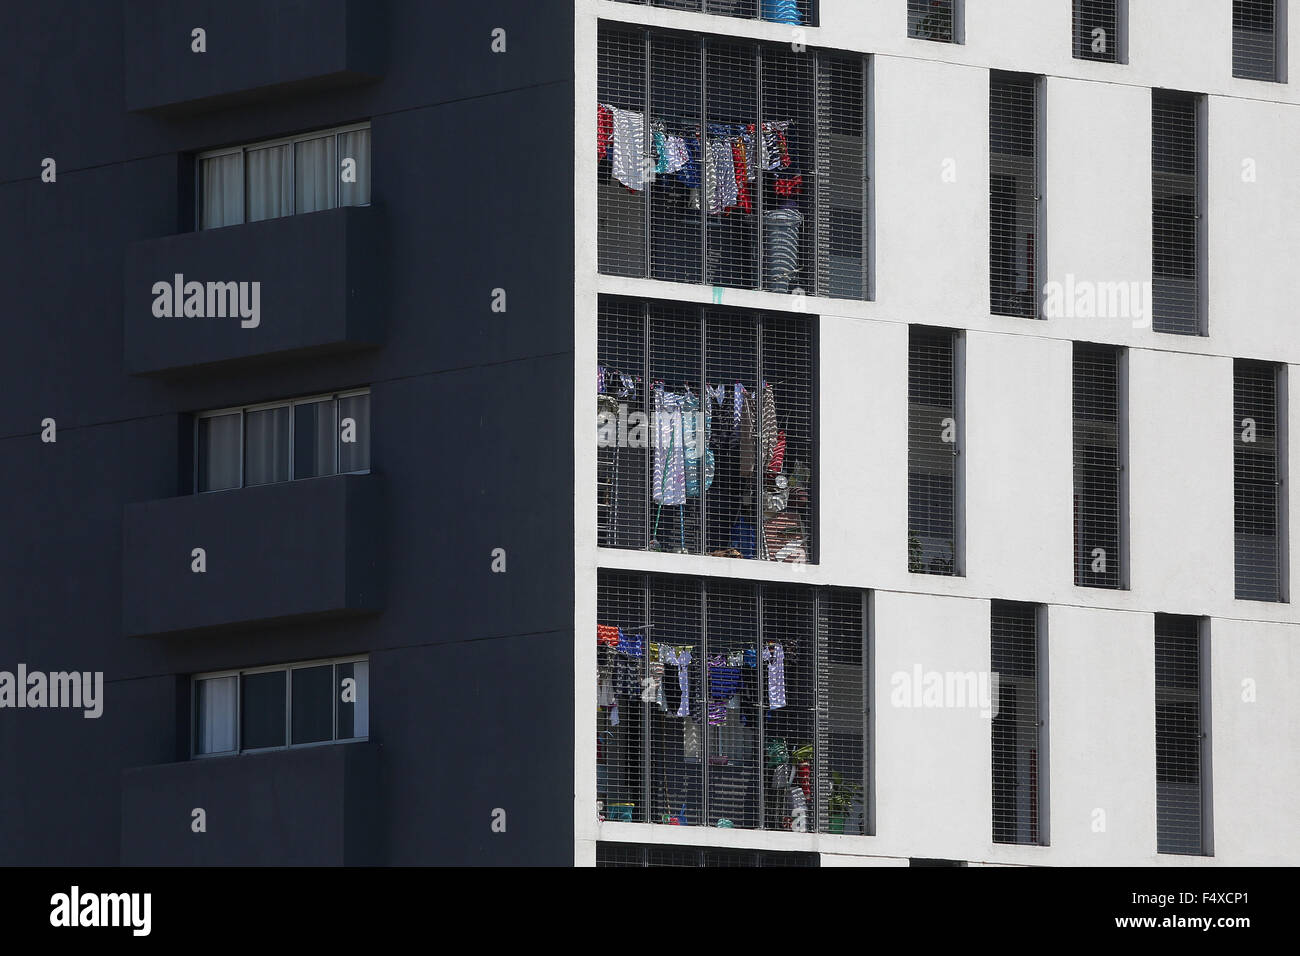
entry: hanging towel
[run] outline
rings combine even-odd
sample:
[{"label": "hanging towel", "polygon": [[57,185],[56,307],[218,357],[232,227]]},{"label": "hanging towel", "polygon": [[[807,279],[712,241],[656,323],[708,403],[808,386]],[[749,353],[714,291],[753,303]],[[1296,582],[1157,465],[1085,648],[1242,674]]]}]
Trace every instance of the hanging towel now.
[{"label": "hanging towel", "polygon": [[767,673],[768,679],[769,709],[783,709],[787,704],[785,676],[785,653],[782,645],[778,643],[771,643],[764,650],[764,661],[768,663]]},{"label": "hanging towel", "polygon": [[734,176],[738,190],[738,204],[747,213],[752,211],[752,205],[748,185],[748,168],[744,143],[741,138],[737,138],[732,141]]},{"label": "hanging towel", "polygon": [[669,174],[677,173],[685,167],[690,160],[690,154],[685,140],[677,136],[669,135],[666,139],[665,148],[667,160],[667,167],[665,172]]},{"label": "hanging towel", "polygon": [[773,474],[780,474],[782,470],[784,457],[786,449],[786,434],[783,429],[778,434],[774,450],[768,465],[768,471]]},{"label": "hanging towel", "polygon": [[644,117],[642,113],[612,107],[613,119],[613,145],[612,172],[613,177],[631,189],[638,191],[644,190],[646,179]]},{"label": "hanging towel", "polygon": [[737,204],[739,195],[735,167],[735,162],[730,142],[726,139],[719,139],[710,142],[711,152],[714,160],[717,189],[717,211],[711,207],[710,212],[728,210]]},{"label": "hanging towel", "polygon": [[598,159],[603,160],[608,155],[613,133],[613,112],[609,106],[602,104],[598,104],[597,123]]},{"label": "hanging towel", "polygon": [[761,461],[770,467],[775,452],[778,436],[774,391],[770,384],[764,383],[762,389],[760,425],[760,447]]},{"label": "hanging towel", "polygon": [[653,482],[653,499],[663,505],[680,505],[685,503],[687,495],[685,472],[685,439],[683,426],[682,397],[669,393],[660,385],[655,388],[654,411],[654,428],[655,448]]}]

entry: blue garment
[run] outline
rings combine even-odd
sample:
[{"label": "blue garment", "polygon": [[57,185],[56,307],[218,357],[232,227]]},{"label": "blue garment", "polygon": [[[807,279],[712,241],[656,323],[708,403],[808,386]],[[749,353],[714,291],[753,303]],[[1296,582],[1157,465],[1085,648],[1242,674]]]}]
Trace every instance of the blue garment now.
[{"label": "blue garment", "polygon": [[741,553],[744,558],[754,559],[756,552],[756,543],[757,539],[755,527],[751,521],[743,517],[736,520],[731,529],[731,538],[729,546]]},{"label": "blue garment", "polygon": [[684,185],[689,188],[698,188],[700,184],[700,145],[698,139],[686,139],[685,144],[689,158],[687,163],[678,173]]},{"label": "blue garment", "polygon": [[797,0],[763,0],[762,9],[762,15],[763,19],[774,22],[800,25],[803,21],[798,6]]}]

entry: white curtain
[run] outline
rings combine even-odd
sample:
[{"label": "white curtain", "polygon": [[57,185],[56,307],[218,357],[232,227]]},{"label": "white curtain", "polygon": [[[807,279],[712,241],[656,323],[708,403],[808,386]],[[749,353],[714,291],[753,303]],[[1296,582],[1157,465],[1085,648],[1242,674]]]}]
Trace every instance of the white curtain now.
[{"label": "white curtain", "polygon": [[[338,134],[338,162],[335,173],[339,176],[339,205],[344,206],[366,205],[371,202],[370,147],[370,129],[364,129]],[[355,182],[343,181],[343,163],[349,159],[355,160]]]},{"label": "white curtain", "polygon": [[338,178],[334,158],[334,136],[329,136],[297,143],[295,147],[295,213],[299,214],[328,209],[335,207],[336,185]]},{"label": "white curtain", "polygon": [[240,416],[238,412],[226,415],[201,418],[198,425],[199,459],[198,492],[227,490],[240,487]]},{"label": "white curtain", "polygon": [[245,420],[245,486],[251,486],[289,480],[289,411],[288,406],[247,412]]},{"label": "white curtain", "polygon": [[200,169],[202,196],[202,203],[200,228],[205,229],[243,223],[243,154],[238,152],[203,160]]},{"label": "white curtain", "polygon": [[246,151],[246,221],[250,223],[291,214],[293,210],[290,189],[292,173],[292,156],[289,145]]},{"label": "white curtain", "polygon": [[198,723],[196,749],[199,754],[225,753],[236,750],[236,721],[237,677],[230,676],[198,681],[196,685],[197,700],[196,711]]},{"label": "white curtain", "polygon": [[369,732],[368,717],[368,661],[360,661],[353,664],[353,674],[356,684],[356,700],[353,713],[353,732],[356,737],[367,737]]}]

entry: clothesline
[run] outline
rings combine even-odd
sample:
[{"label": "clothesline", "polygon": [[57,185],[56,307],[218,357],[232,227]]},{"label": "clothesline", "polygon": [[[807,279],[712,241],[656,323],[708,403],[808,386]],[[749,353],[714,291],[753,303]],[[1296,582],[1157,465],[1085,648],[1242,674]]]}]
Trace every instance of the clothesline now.
[{"label": "clothesline", "polygon": [[[793,124],[788,120],[745,125],[711,124],[695,125],[682,133],[671,132],[662,119],[651,119],[647,126],[647,114],[598,102],[597,115],[597,150],[599,159],[611,158],[611,176],[632,191],[642,191],[658,175],[676,175],[689,190],[701,189],[710,214],[716,215],[738,207],[746,213],[754,211],[749,185],[758,181],[759,170],[773,171],[790,167],[791,161],[787,132]],[[777,194],[789,198],[802,189],[802,175],[776,182]],[[699,196],[693,200],[698,208]]]}]

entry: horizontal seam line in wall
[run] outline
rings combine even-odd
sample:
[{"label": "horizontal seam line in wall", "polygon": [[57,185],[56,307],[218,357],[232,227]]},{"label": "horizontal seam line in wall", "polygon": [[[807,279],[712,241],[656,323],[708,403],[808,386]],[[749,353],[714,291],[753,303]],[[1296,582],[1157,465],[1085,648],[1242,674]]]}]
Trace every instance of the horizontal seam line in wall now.
[{"label": "horizontal seam line in wall", "polygon": [[[990,329],[946,324],[933,320],[914,321],[910,319],[855,315],[818,308],[819,298],[807,296],[805,310],[779,309],[773,306],[721,304],[675,296],[657,289],[644,292],[626,291],[603,291],[597,287],[596,296],[656,300],[682,305],[709,308],[738,309],[750,312],[767,312],[779,315],[831,318],[888,325],[921,326],[981,334],[998,335],[1071,343],[1082,342],[1113,346],[1131,350],[1225,359],[1250,358],[1254,357],[1234,353],[1191,350],[1173,347],[1172,340],[1169,347],[1162,347],[1161,343],[1130,344],[1102,339],[1078,338],[1066,335],[1044,335],[1029,327],[1024,332],[1008,329]],[[1184,336],[1161,332],[1174,340],[1208,341],[1210,336]],[[1025,319],[1021,321],[1046,329],[1051,319]],[[1264,357],[1256,360],[1286,365],[1300,364]],[[601,278],[619,278],[596,273],[598,285]],[[762,293],[763,290],[733,290],[729,291]],[[879,305],[878,300],[861,300],[872,305]],[[711,286],[690,286],[710,290]],[[638,279],[655,282],[664,280]],[[921,311],[910,308],[902,311]]]},{"label": "horizontal seam line in wall", "polygon": [[[572,350],[558,352],[546,353],[472,365],[461,366],[382,379],[371,380],[365,387],[372,388],[376,385],[381,385],[467,371],[476,369],[493,368],[513,364],[574,355]],[[193,414],[191,410],[182,410],[143,415],[135,417],[62,426],[58,426],[59,432],[69,432],[157,419],[176,414]],[[35,437],[41,433],[41,429],[31,432],[21,432],[0,436],[0,441],[5,441]]]},{"label": "horizontal seam line in wall", "polygon": [[[823,25],[816,27],[805,25],[800,27],[808,32],[806,46],[835,52],[924,63],[937,63],[979,71],[1000,72],[1016,72],[1060,80],[1122,86],[1138,89],[1170,89],[1212,97],[1300,108],[1300,102],[1180,87],[1151,86],[1122,79],[1050,73],[989,64],[977,64],[940,56],[929,57],[899,52],[882,52],[837,46],[832,41],[833,31]],[[589,18],[595,21],[640,28],[682,31],[682,27],[660,23],[651,18],[644,20],[627,20],[620,4],[620,9],[601,13],[606,7],[600,6]],[[760,36],[726,31],[685,28],[688,32],[750,42],[777,42]],[[1281,89],[1291,89],[1290,82],[1248,81],[1265,83]],[[736,21],[762,23],[767,21],[750,21],[746,18],[718,17],[731,25]],[[969,47],[969,44],[933,43],[935,47]],[[1123,69],[1133,65],[1113,63],[1108,67]]]},{"label": "horizontal seam line in wall", "polygon": [[[412,112],[479,100],[553,86],[571,85],[574,81],[570,78],[548,81],[486,93],[400,108],[370,115],[369,119],[394,116]],[[183,149],[121,158],[88,166],[59,169],[59,174],[85,172],[180,155],[193,152],[197,153],[202,149]],[[32,176],[0,181],[0,187],[32,181],[39,181],[41,173]],[[329,126],[321,128],[327,131]]]},{"label": "horizontal seam line in wall", "polygon": [[[663,577],[695,577],[710,580],[738,581],[781,586],[799,586],[813,588],[843,588],[870,591],[877,594],[887,594],[946,598],[976,601],[1010,601],[1041,605],[1048,608],[1056,607],[1135,614],[1157,614],[1170,613],[1157,609],[1124,607],[1106,604],[1082,604],[1066,601],[1048,601],[1022,597],[1012,598],[880,587],[865,584],[834,582],[816,582],[806,580],[757,578],[738,573],[716,574],[700,569],[674,571],[652,570],[602,562],[598,552],[595,567],[597,572],[608,571],[626,574],[641,574]],[[1203,617],[1213,620],[1295,627],[1300,627],[1300,622],[1274,620],[1266,618],[1247,618],[1211,613],[1193,613],[1187,616]],[[1278,603],[1278,607],[1289,608],[1290,604]]]},{"label": "horizontal seam line in wall", "polygon": [[[572,633],[564,628],[559,630],[533,631],[438,642],[422,642],[406,644],[387,645],[373,648],[361,648],[347,654],[366,654],[372,657],[392,651],[433,647],[446,647],[493,641],[510,640],[528,637],[542,637],[546,636],[567,637]],[[188,676],[192,673],[205,673],[212,668],[206,668],[200,671],[169,671],[105,679],[104,684],[123,684],[136,681]],[[169,639],[165,637],[155,637],[144,636],[124,639],[135,641],[152,642]],[[297,664],[298,659],[284,661],[285,664]],[[277,666],[277,664],[252,666]]]}]

